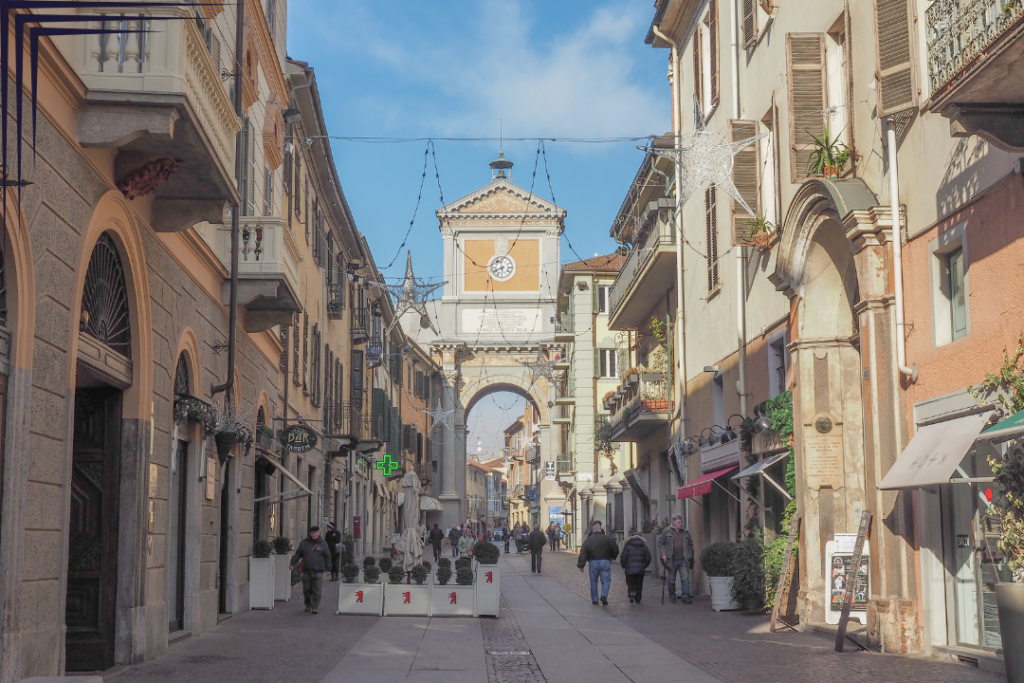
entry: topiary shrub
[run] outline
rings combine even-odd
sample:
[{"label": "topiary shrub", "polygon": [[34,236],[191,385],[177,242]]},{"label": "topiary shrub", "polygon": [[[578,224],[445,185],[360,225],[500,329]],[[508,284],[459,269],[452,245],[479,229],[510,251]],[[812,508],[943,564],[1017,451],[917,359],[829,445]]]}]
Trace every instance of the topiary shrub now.
[{"label": "topiary shrub", "polygon": [[354,583],[359,575],[359,566],[353,563],[342,564],[341,571],[345,583]]},{"label": "topiary shrub", "polygon": [[422,564],[420,565],[415,565],[411,571],[411,575],[416,584],[421,585],[424,583],[430,571]]},{"label": "topiary shrub", "polygon": [[460,569],[465,568],[471,568],[471,558],[457,558],[455,562],[455,566],[456,572]]},{"label": "topiary shrub", "polygon": [[450,558],[441,557],[437,561],[437,565],[439,569],[444,568],[451,569],[451,562]]},{"label": "topiary shrub", "polygon": [[425,560],[422,563],[422,565],[426,570],[428,574],[431,571],[432,567],[431,563]]},{"label": "topiary shrub", "polygon": [[289,538],[282,536],[277,536],[271,540],[274,553],[278,555],[285,555],[292,551],[292,544]]},{"label": "topiary shrub", "polygon": [[401,584],[405,578],[405,572],[400,565],[391,566],[388,572],[389,583],[394,584]]},{"label": "topiary shrub", "polygon": [[376,558],[370,556],[366,556],[363,561],[363,565],[364,569],[370,567],[376,566]]},{"label": "topiary shrub", "polygon": [[743,609],[764,611],[766,602],[765,595],[764,547],[762,532],[758,530],[737,546],[732,566],[732,570],[734,579],[732,592],[733,598]]},{"label": "topiary shrub", "polygon": [[387,558],[383,558],[377,563],[383,573],[388,573],[392,568],[393,564],[391,559]]},{"label": "topiary shrub", "polygon": [[273,548],[272,544],[268,541],[264,540],[259,540],[254,544],[251,557],[261,559],[269,558],[272,552]]},{"label": "topiary shrub", "polygon": [[474,576],[471,567],[461,567],[457,570],[456,577],[456,581],[458,585],[472,585]]},{"label": "topiary shrub", "polygon": [[473,555],[480,564],[485,564],[492,565],[497,564],[500,554],[496,545],[487,541],[479,541],[473,547]]},{"label": "topiary shrub", "polygon": [[437,580],[440,585],[447,585],[450,580],[452,576],[452,569],[448,566],[440,566],[437,570],[436,575]]},{"label": "topiary shrub", "polygon": [[364,569],[364,582],[368,584],[375,584],[379,583],[380,575],[380,568],[374,565],[366,565]]},{"label": "topiary shrub", "polygon": [[705,547],[700,556],[700,561],[705,573],[710,577],[733,577],[733,562],[738,545],[726,542],[716,542]]}]

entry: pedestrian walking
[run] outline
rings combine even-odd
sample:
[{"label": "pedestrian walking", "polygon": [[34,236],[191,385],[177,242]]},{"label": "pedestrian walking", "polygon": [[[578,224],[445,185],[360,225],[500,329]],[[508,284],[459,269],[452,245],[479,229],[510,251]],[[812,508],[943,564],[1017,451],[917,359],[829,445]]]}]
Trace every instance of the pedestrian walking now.
[{"label": "pedestrian walking", "polygon": [[458,545],[462,533],[457,526],[453,526],[448,533],[448,537],[451,543],[452,557],[458,557]]},{"label": "pedestrian walking", "polygon": [[506,527],[504,530],[503,528],[504,552],[505,554],[509,554],[510,550],[511,535]]},{"label": "pedestrian walking", "polygon": [[436,522],[428,533],[428,538],[433,548],[434,554],[434,562],[437,563],[441,556],[441,545],[445,536],[444,532],[439,527]]},{"label": "pedestrian walking", "polygon": [[562,548],[561,547],[563,537],[563,533],[562,529],[561,524],[557,523],[555,525],[555,550],[558,551]]},{"label": "pedestrian walking", "polygon": [[324,535],[324,539],[327,543],[331,558],[331,581],[338,581],[340,568],[340,548],[342,541],[342,536],[333,523],[327,523],[328,530]]},{"label": "pedestrian walking", "polygon": [[303,589],[305,611],[317,615],[322,591],[322,575],[330,574],[332,570],[331,554],[327,543],[321,537],[319,526],[310,526],[308,537],[301,542],[290,562],[291,567],[299,567]]},{"label": "pedestrian walking", "polygon": [[620,557],[620,563],[624,570],[628,596],[630,603],[640,604],[642,599],[644,578],[646,571],[652,560],[652,555],[642,535],[634,534],[627,538],[624,542]]},{"label": "pedestrian walking", "polygon": [[693,544],[688,530],[684,529],[682,515],[673,515],[670,525],[664,529],[658,537],[657,546],[660,559],[667,572],[668,590],[671,604],[676,602],[676,590],[675,581],[678,573],[681,580],[681,601],[687,604],[692,604],[690,583],[694,560]]},{"label": "pedestrian walking", "polygon": [[517,522],[513,530],[513,535],[518,554],[522,554],[522,543],[523,537],[522,524],[519,522]]},{"label": "pedestrian walking", "polygon": [[556,539],[556,535],[555,526],[553,522],[549,522],[549,526],[545,532],[548,538],[549,547],[552,552],[555,550]]},{"label": "pedestrian walking", "polygon": [[[606,535],[600,522],[593,522],[589,535],[582,545],[578,559],[577,565],[582,573],[589,562],[589,570],[592,604],[598,604],[599,599],[604,606],[608,604],[607,598],[610,589],[611,569],[611,564],[618,556],[619,550],[615,541]],[[601,582],[600,597],[598,591],[598,578]]]},{"label": "pedestrian walking", "polygon": [[475,538],[473,532],[470,528],[466,527],[460,536],[458,543],[457,550],[459,558],[468,558],[473,556],[473,547],[475,543]]},{"label": "pedestrian walking", "polygon": [[535,573],[541,573],[542,554],[547,542],[546,534],[538,528],[529,533],[528,540],[529,549],[532,554],[531,563],[531,570]]}]

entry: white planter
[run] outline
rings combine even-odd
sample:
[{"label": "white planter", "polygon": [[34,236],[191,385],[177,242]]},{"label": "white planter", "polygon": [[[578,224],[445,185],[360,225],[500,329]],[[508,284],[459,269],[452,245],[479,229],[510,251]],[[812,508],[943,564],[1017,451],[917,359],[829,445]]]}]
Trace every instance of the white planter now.
[{"label": "white planter", "polygon": [[498,616],[500,600],[500,571],[497,564],[491,565],[476,564],[475,580],[477,613],[478,616]]},{"label": "white planter", "polygon": [[289,601],[290,599],[292,590],[291,579],[290,555],[286,554],[284,555],[273,555],[272,558],[274,565],[274,599],[278,601]]},{"label": "white planter", "polygon": [[275,592],[274,571],[274,558],[257,558],[249,557],[249,601],[250,609],[273,609]]},{"label": "white planter", "polygon": [[404,584],[388,584],[384,586],[384,616],[430,616],[430,602],[431,586],[427,584]]},{"label": "white planter", "polygon": [[451,582],[447,585],[433,585],[430,594],[430,613],[432,617],[449,616],[471,617],[475,615],[475,599],[476,593],[475,586],[462,586]]},{"label": "white planter", "polygon": [[384,585],[380,584],[350,583],[339,583],[338,614],[352,614],[375,615],[379,616],[383,614],[384,594]]},{"label": "white planter", "polygon": [[734,577],[709,577],[711,587],[712,609],[715,611],[721,611],[738,610],[741,604],[733,600],[732,592]]}]

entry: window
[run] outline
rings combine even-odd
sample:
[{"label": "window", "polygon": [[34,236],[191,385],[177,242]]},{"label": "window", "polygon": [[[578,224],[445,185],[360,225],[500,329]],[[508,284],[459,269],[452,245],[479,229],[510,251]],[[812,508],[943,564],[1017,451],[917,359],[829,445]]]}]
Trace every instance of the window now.
[{"label": "window", "polygon": [[744,46],[748,50],[755,47],[763,30],[767,28],[768,21],[772,13],[773,5],[770,0],[742,0],[742,30]]},{"label": "window", "polygon": [[694,63],[694,90],[700,112],[707,119],[719,102],[719,70],[718,7],[717,0],[710,0],[708,10],[702,21],[698,25],[693,37]]},{"label": "window", "polygon": [[610,296],[610,292],[611,286],[597,286],[598,302],[598,313],[605,314],[609,312]]},{"label": "window", "polygon": [[293,383],[296,387],[301,386],[300,371],[300,355],[299,332],[301,314],[297,312],[294,317],[292,339],[292,347],[293,359],[292,363]]},{"label": "window", "polygon": [[[756,216],[762,216],[760,201],[760,173],[759,146],[755,143],[735,152],[731,175],[736,190]],[[740,203],[731,199],[732,209],[733,244],[750,244],[752,239],[750,223],[754,217],[747,213]],[[749,139],[758,134],[758,125],[756,121],[738,120],[729,120],[729,134],[731,142]]]},{"label": "window", "polygon": [[[302,213],[303,197],[301,180],[302,158],[301,153],[296,153],[294,162],[295,166],[295,170],[294,174],[295,180],[294,184],[295,192],[295,196],[294,213],[299,220],[302,220]],[[307,180],[307,190],[308,188],[308,178]]]},{"label": "window", "polygon": [[762,130],[768,130],[768,135],[759,141],[760,151],[760,196],[759,200],[763,217],[768,221],[777,226],[779,222],[778,200],[777,199],[779,186],[778,179],[778,172],[780,161],[777,140],[777,108],[774,104],[761,120]]},{"label": "window", "polygon": [[716,187],[710,187],[705,192],[706,229],[707,269],[707,278],[709,295],[717,291],[720,286],[717,211]]},{"label": "window", "polygon": [[601,378],[617,378],[618,374],[617,349],[599,349],[600,366],[599,370]]},{"label": "window", "polygon": [[273,172],[268,165],[265,164],[264,177],[264,186],[263,191],[264,195],[263,212],[264,217],[273,215]]},{"label": "window", "polygon": [[929,243],[931,257],[932,304],[934,324],[933,337],[935,346],[940,346],[959,339],[970,333],[970,287],[969,266],[970,262],[966,238],[966,224],[962,223],[941,234]]},{"label": "window", "polygon": [[815,144],[812,135],[819,135],[827,121],[821,112],[827,108],[826,95],[825,35],[816,33],[791,33],[786,36],[789,67],[789,105],[792,182],[800,182],[808,176],[808,163]]},{"label": "window", "polygon": [[275,39],[276,15],[276,0],[267,0],[266,11],[266,16],[268,28],[272,39]]},{"label": "window", "polygon": [[247,155],[247,160],[246,171],[247,175],[246,182],[247,193],[246,202],[246,216],[255,216],[256,206],[255,194],[258,169],[256,161],[256,134],[254,128],[250,119],[246,119]]},{"label": "window", "polygon": [[769,375],[768,380],[769,394],[772,398],[786,390],[786,374],[787,370],[785,336],[785,332],[783,331],[769,341],[768,348],[768,359]]},{"label": "window", "polygon": [[309,318],[308,313],[303,313],[303,321],[302,360],[302,382],[303,392],[308,395],[308,388],[307,377],[309,353]]},{"label": "window", "polygon": [[916,106],[917,85],[913,67],[911,29],[916,23],[916,3],[910,3],[905,0],[875,0],[877,74],[878,72],[878,116],[885,117]]},{"label": "window", "polygon": [[848,92],[845,21],[845,15],[839,18],[826,36],[825,45],[827,104],[830,110],[826,120],[831,136],[849,145],[852,137],[847,129],[847,110],[845,106]]}]

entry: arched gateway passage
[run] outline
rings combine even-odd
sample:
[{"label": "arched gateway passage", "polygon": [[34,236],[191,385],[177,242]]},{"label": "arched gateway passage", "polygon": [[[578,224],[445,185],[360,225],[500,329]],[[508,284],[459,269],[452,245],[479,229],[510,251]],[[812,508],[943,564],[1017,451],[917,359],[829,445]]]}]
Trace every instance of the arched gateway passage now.
[{"label": "arched gateway passage", "polygon": [[545,479],[544,462],[556,460],[558,447],[551,437],[552,409],[557,394],[550,365],[542,370],[528,364],[551,363],[563,353],[554,343],[561,238],[566,211],[513,184],[506,173],[513,164],[501,157],[491,164],[492,182],[436,211],[444,244],[444,296],[426,303],[434,330],[421,324],[419,312],[407,311],[403,326],[442,366],[444,389],[441,400],[443,410],[451,410],[450,427],[435,427],[434,439],[440,445],[438,498],[444,506],[443,523],[448,526],[466,522],[470,517],[466,484],[467,414],[483,397],[504,390],[522,396],[536,409],[538,429],[529,437],[537,443],[536,457],[526,469],[523,491],[535,520],[546,520],[551,508],[560,508],[566,497],[555,481]]}]

